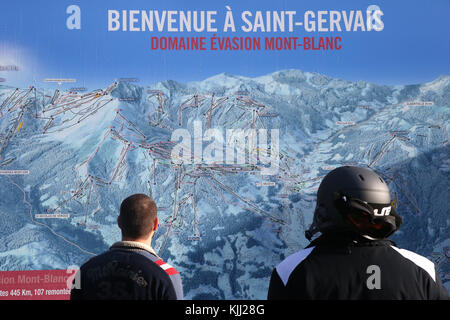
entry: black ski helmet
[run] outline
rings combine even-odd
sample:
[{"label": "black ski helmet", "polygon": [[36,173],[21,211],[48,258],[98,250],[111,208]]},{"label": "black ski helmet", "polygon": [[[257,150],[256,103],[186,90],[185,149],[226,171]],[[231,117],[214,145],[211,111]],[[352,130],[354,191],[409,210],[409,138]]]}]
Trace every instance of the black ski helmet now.
[{"label": "black ski helmet", "polygon": [[392,204],[388,186],[382,177],[370,169],[352,166],[345,166],[334,169],[325,176],[320,185],[317,194],[317,201],[313,221],[309,229],[305,233],[306,238],[310,240],[314,234],[318,232],[325,233],[331,231],[353,231],[370,238],[375,239],[380,239],[388,237],[396,231],[400,226],[402,221],[401,217],[396,214],[395,209]]}]

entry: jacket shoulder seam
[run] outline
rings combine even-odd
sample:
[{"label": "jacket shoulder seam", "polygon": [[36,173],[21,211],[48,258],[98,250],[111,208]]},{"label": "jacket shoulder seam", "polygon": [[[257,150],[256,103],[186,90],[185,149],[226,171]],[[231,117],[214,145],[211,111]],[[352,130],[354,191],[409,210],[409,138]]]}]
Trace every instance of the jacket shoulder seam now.
[{"label": "jacket shoulder seam", "polygon": [[302,263],[310,254],[314,250],[314,246],[301,250],[291,255],[279,264],[277,265],[276,270],[280,278],[285,286],[286,286],[290,276],[296,267]]},{"label": "jacket shoulder seam", "polygon": [[436,281],[436,272],[434,263],[425,257],[422,256],[414,252],[405,249],[401,249],[394,246],[390,246],[391,248],[397,252],[404,258],[412,262],[417,266],[423,270],[432,278],[435,283]]}]

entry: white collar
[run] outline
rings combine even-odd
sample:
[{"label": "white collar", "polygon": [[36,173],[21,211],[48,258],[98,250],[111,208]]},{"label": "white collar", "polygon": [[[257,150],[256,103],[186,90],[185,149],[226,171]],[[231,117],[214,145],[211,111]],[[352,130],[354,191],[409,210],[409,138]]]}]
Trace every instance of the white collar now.
[{"label": "white collar", "polygon": [[116,247],[139,248],[147,251],[159,258],[159,257],[151,246],[148,245],[141,242],[135,241],[117,241],[119,242],[115,242],[111,247],[111,248]]}]

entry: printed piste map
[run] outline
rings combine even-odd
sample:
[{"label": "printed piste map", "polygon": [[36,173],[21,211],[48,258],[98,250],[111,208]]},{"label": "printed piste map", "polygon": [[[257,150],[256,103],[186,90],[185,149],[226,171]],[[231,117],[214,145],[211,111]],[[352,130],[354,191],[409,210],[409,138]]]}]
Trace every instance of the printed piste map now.
[{"label": "printed piste map", "polygon": [[[447,201],[449,194],[450,77],[442,76],[430,82],[414,85],[379,85],[363,81],[353,82],[295,69],[287,69],[257,77],[249,77],[224,73],[200,81],[190,82],[166,81],[145,85],[132,78],[112,79],[108,87],[89,91],[58,79],[48,79],[45,87],[13,87],[0,84],[0,270],[39,270],[66,269],[108,249],[121,235],[116,221],[121,200],[134,193],[146,193],[157,201],[160,225],[152,244],[160,256],[179,270],[182,276],[186,299],[265,299],[272,269],[287,256],[309,244],[303,235],[312,220],[317,188],[324,175],[334,168],[346,164],[373,168],[388,182],[399,213],[404,219],[403,227],[391,238],[401,247],[418,252],[434,261],[447,288],[449,284],[450,222]],[[227,138],[230,129],[251,134],[267,134],[267,143],[255,146]],[[183,143],[187,148],[182,151],[192,162],[180,162],[172,150]],[[179,128],[190,132],[190,140],[172,139]],[[264,173],[267,162],[264,156],[278,157],[272,164],[272,172]],[[231,142],[234,162],[225,161],[226,148]],[[217,161],[206,161],[206,154],[215,156]],[[236,161],[241,156],[247,161]]]}]

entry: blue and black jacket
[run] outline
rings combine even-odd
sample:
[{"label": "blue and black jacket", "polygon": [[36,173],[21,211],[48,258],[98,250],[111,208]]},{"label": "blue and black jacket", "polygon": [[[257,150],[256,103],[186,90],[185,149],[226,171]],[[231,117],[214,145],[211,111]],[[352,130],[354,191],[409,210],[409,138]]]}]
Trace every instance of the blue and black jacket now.
[{"label": "blue and black jacket", "polygon": [[336,233],[321,236],[304,249],[289,256],[273,270],[268,291],[268,299],[338,300],[342,299],[357,300],[404,300],[421,300],[448,299],[448,293],[443,285],[433,262],[422,256],[408,250],[398,248],[391,240],[370,240],[358,235],[350,233],[340,234]]},{"label": "blue and black jacket", "polygon": [[91,259],[81,266],[79,273],[74,279],[79,279],[79,286],[73,286],[70,296],[71,300],[183,300],[183,289],[180,275],[177,270],[165,262],[154,252],[152,248],[137,242],[127,241],[114,243],[108,251]]}]

